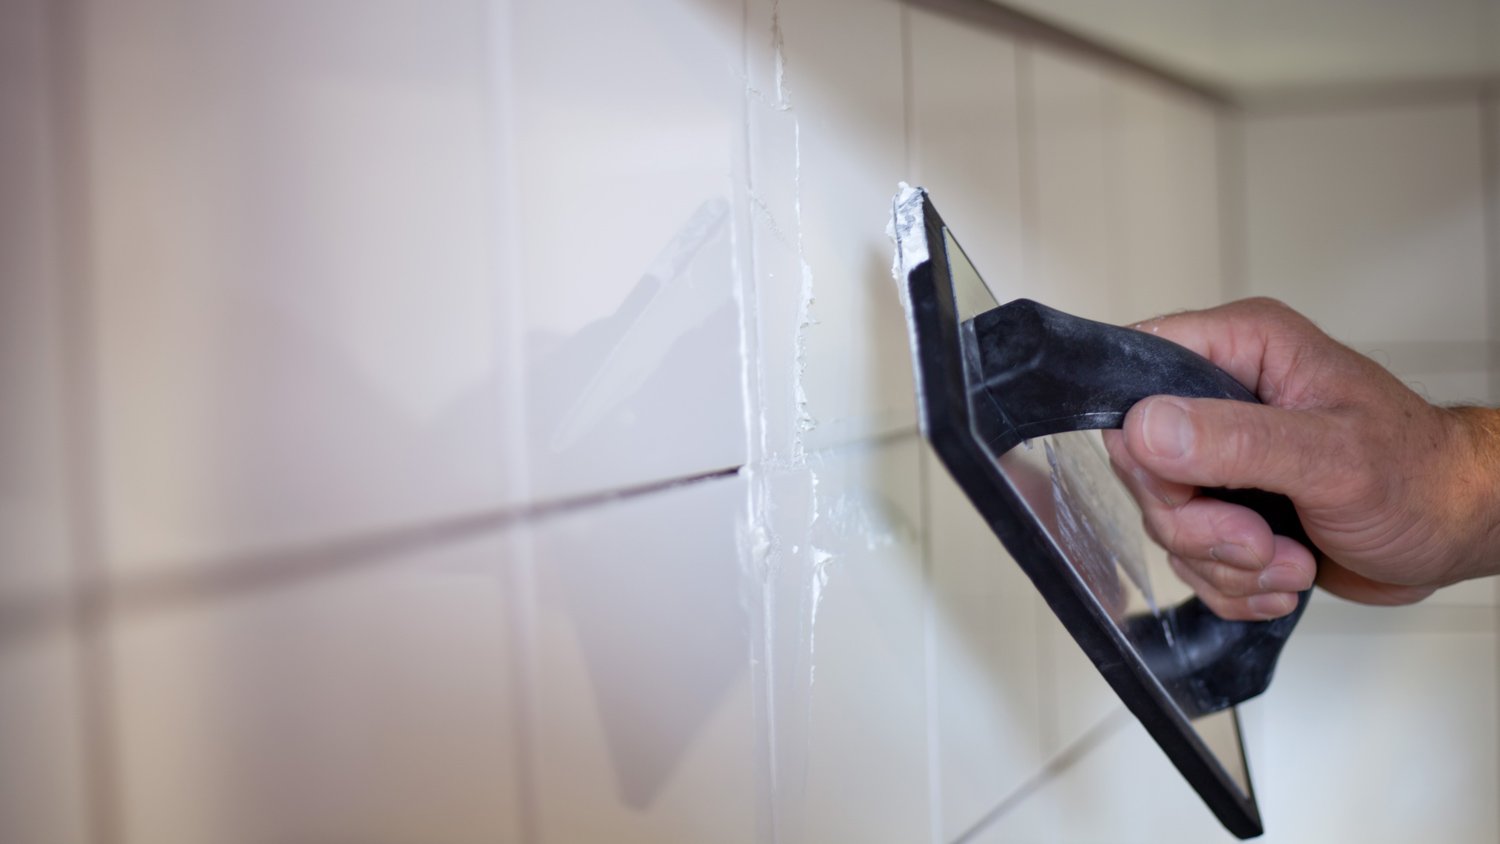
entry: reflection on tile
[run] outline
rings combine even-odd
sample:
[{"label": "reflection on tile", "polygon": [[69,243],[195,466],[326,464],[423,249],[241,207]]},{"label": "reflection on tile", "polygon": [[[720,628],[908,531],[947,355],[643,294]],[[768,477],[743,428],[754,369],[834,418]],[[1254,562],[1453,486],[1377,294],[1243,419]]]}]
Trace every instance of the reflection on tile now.
[{"label": "reflection on tile", "polygon": [[1244,125],[1248,284],[1252,293],[1281,297],[1345,341],[1484,341],[1487,333],[1485,242],[1478,103],[1387,105],[1366,110],[1251,116]]},{"label": "reflection on tile", "polygon": [[511,4],[508,62],[517,213],[517,285],[524,291],[528,496],[543,500],[694,474],[744,463],[745,432],[738,294],[737,222],[731,206],[743,168],[742,12],[738,3],[662,0],[624,5],[606,0],[561,4],[536,0],[517,0]]},{"label": "reflection on tile", "polygon": [[1132,321],[1178,310],[1212,306],[1224,300],[1220,246],[1218,127],[1214,106],[1145,78],[1127,78],[1115,87],[1114,109],[1118,132],[1111,169],[1119,201],[1117,247],[1114,272],[1109,279],[1123,294],[1115,308],[1118,321]]},{"label": "reflection on tile", "polygon": [[744,478],[736,475],[582,510],[537,522],[530,531],[538,598],[530,695],[539,835],[546,841],[676,842],[754,840],[757,821],[755,722],[750,671],[749,612],[739,542],[746,499]]},{"label": "reflection on tile", "polygon": [[1039,614],[1050,614],[1027,578],[932,453],[923,457],[928,495],[928,549],[933,596],[931,630],[933,667],[932,714],[938,746],[937,792],[941,797],[941,832],[945,841],[967,830],[1043,766],[1041,672],[1053,669],[1042,664],[1037,642]]},{"label": "reflection on tile", "polygon": [[896,183],[905,177],[900,18],[900,4],[891,0],[838,0],[813,4],[778,4],[769,0],[752,0],[749,12],[751,123],[755,256],[768,452],[785,456],[909,426],[914,417],[909,359],[899,301],[889,275],[893,247],[884,232]]},{"label": "reflection on tile", "polygon": [[89,6],[80,16],[84,46],[92,243],[79,245],[90,265],[95,295],[107,544],[127,569],[296,544],[497,506],[514,495],[504,474],[504,384],[514,363],[496,349],[510,314],[497,304],[494,187],[485,2],[458,0],[436,14],[423,2],[220,5],[184,12],[176,3]]},{"label": "reflection on tile", "polygon": [[1022,199],[1016,45],[1012,39],[987,29],[981,29],[920,7],[910,11],[911,134],[914,183],[924,185],[999,302],[1025,295],[1046,297],[1040,290],[1029,290],[1023,279]]},{"label": "reflection on tile", "polygon": [[236,594],[206,595],[181,607],[123,615],[112,645],[118,678],[116,727],[121,761],[122,841],[131,842],[271,841],[482,842],[518,839],[518,796],[511,623],[516,614],[505,585],[514,557],[507,537],[455,544],[342,575],[296,579]]},{"label": "reflection on tile", "polygon": [[1493,841],[1498,835],[1494,796],[1500,788],[1496,727],[1496,647],[1494,630],[1467,634],[1425,634],[1405,631],[1400,616],[1392,615],[1386,634],[1296,636],[1289,642],[1270,691],[1245,708],[1247,732],[1258,736],[1252,758],[1268,842],[1340,841],[1401,842],[1416,840]]}]

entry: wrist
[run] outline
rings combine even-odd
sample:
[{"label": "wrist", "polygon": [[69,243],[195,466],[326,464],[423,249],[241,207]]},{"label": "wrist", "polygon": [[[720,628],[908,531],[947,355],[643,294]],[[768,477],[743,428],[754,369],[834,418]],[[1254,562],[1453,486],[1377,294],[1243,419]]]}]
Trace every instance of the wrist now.
[{"label": "wrist", "polygon": [[1447,499],[1452,505],[1449,510],[1455,518],[1453,528],[1458,552],[1454,572],[1456,581],[1500,573],[1500,410],[1480,407],[1452,407],[1444,408],[1453,428],[1448,465],[1449,488]]}]

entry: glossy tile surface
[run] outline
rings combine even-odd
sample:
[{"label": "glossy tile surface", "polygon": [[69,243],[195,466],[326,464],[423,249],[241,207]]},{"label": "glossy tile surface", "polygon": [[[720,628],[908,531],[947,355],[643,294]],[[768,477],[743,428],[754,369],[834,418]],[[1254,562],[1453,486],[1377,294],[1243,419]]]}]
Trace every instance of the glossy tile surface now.
[{"label": "glossy tile surface", "polygon": [[1424,836],[1447,841],[1489,841],[1498,835],[1494,796],[1500,787],[1497,776],[1495,636],[1492,624],[1462,633],[1428,633],[1387,609],[1376,630],[1297,637],[1286,650],[1273,688],[1250,711],[1248,727],[1258,733],[1259,795],[1270,842],[1294,842],[1351,838],[1374,842],[1398,842]]},{"label": "glossy tile surface", "polygon": [[78,841],[88,834],[89,813],[78,645],[71,619],[70,589],[74,574],[65,498],[66,357],[62,336],[64,299],[57,264],[57,192],[51,179],[54,162],[46,45],[47,5],[41,2],[8,3],[0,17],[0,181],[0,301],[0,509],[0,713],[0,841]]},{"label": "glossy tile surface", "polygon": [[1101,67],[1084,58],[1043,47],[1027,47],[1023,52],[1023,92],[1030,138],[1029,177],[1033,182],[1026,256],[1028,277],[1048,305],[1080,316],[1112,322],[1123,322],[1126,301],[1116,276],[1119,197],[1112,167],[1115,141],[1113,102],[1116,82]]},{"label": "glossy tile surface", "polygon": [[[938,839],[951,840],[974,825],[1040,767],[1042,756],[1041,654],[1037,646],[1038,613],[1047,613],[1031,584],[927,446],[922,449],[930,596],[929,653],[931,739],[936,763],[931,774]],[[1014,40],[925,9],[909,12],[912,152],[916,182],[925,186],[998,299],[1040,294],[1024,284],[1018,57]]]},{"label": "glossy tile surface", "polygon": [[1144,728],[1127,713],[1118,710],[1105,721],[1073,743],[1063,755],[1055,758],[1047,776],[1019,802],[970,840],[984,844],[1079,844],[1106,841],[1122,844],[1228,844],[1237,840],[1222,827],[1164,755]]},{"label": "glossy tile surface", "polygon": [[913,183],[927,187],[934,203],[999,302],[1025,295],[1044,296],[1043,291],[1026,283],[1021,147],[1019,53],[1014,39],[923,8],[913,8],[908,15],[910,47],[910,128]]},{"label": "glossy tile surface", "polygon": [[1476,342],[1488,339],[1480,116],[1477,102],[1453,102],[1248,117],[1244,130],[1244,173],[1249,292],[1281,298],[1306,313],[1336,337],[1355,344],[1412,341]]},{"label": "glossy tile surface", "polygon": [[1129,322],[1184,309],[1208,307],[1224,301],[1220,205],[1219,128],[1214,106],[1206,101],[1148,79],[1124,77],[1115,92],[1116,144],[1110,169],[1119,205],[1116,261],[1108,282],[1120,286],[1119,319]]},{"label": "glossy tile surface", "polygon": [[119,837],[123,842],[399,841],[478,842],[519,839],[521,814],[514,625],[519,616],[511,581],[517,560],[511,537],[490,535],[421,550],[393,547],[351,549],[341,565],[333,550],[300,559],[263,559],[250,571],[189,571],[116,590],[117,624],[112,650],[116,687],[113,725],[118,751]]},{"label": "glossy tile surface", "polygon": [[808,463],[813,518],[808,535],[811,570],[807,641],[807,728],[805,748],[792,736],[778,747],[778,758],[790,761],[805,752],[806,778],[801,828],[789,839],[796,842],[918,840],[928,835],[930,817],[927,669],[919,442],[910,435],[882,443],[864,444],[814,456]]},{"label": "glossy tile surface", "polygon": [[745,210],[734,202],[745,180],[742,12],[739,3],[665,0],[626,5],[604,0],[562,4],[540,0],[515,0],[496,12],[504,18],[506,45],[494,59],[502,65],[503,128],[514,156],[506,163],[515,241],[505,267],[523,302],[521,331],[526,388],[526,497],[548,500],[738,466],[744,462],[746,443],[741,354],[740,276],[750,271],[739,254]]},{"label": "glossy tile surface", "polygon": [[935,775],[941,838],[948,841],[965,832],[1018,790],[1045,763],[1043,724],[1053,720],[1053,666],[1037,643],[1042,616],[1050,614],[1031,584],[935,457],[924,455],[928,502],[928,551],[931,574],[931,716],[937,746]]},{"label": "glossy tile surface", "polygon": [[534,772],[535,830],[540,841],[629,842],[754,841],[758,822],[756,708],[750,667],[755,581],[745,572],[740,544],[746,503],[745,480],[733,476],[593,507],[539,521],[529,530],[536,592],[526,733]]},{"label": "glossy tile surface", "polygon": [[487,3],[432,4],[397,1],[366,5],[205,7],[187,13],[165,2],[89,6],[77,16],[75,71],[90,97],[69,107],[84,109],[89,242],[75,244],[94,296],[106,544],[122,571],[143,572],[495,507],[515,497],[506,468],[508,357],[497,347],[513,312],[503,304],[496,281],[506,242],[497,236]]},{"label": "glossy tile surface", "polygon": [[899,302],[890,278],[891,243],[885,232],[897,183],[906,177],[900,4],[887,0],[849,0],[789,5],[752,0],[747,17],[754,238],[762,416],[766,453],[795,456],[820,447],[848,442],[911,425],[914,419],[909,357]]}]

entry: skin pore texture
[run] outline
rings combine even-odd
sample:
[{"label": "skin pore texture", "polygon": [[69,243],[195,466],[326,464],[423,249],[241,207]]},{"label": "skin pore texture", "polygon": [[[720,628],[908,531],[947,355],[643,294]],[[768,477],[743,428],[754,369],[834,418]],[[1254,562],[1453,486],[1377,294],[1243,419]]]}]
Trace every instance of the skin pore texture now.
[{"label": "skin pore texture", "polygon": [[[1115,469],[1140,504],[1148,533],[1169,552],[1172,567],[1218,615],[1232,619],[1267,619],[1292,611],[1298,592],[1314,584],[1354,602],[1389,605],[1414,603],[1447,584],[1500,572],[1500,411],[1473,407],[1440,407],[1429,403],[1374,361],[1335,341],[1298,313],[1273,299],[1249,299],[1208,310],[1168,315],[1133,326],[1180,344],[1208,358],[1256,393],[1264,404],[1158,396],[1143,400],[1129,411],[1122,430],[1106,432],[1105,441]],[[1197,494],[1198,488],[1260,488],[1289,496],[1321,557],[1291,539],[1277,536],[1252,510]]]}]

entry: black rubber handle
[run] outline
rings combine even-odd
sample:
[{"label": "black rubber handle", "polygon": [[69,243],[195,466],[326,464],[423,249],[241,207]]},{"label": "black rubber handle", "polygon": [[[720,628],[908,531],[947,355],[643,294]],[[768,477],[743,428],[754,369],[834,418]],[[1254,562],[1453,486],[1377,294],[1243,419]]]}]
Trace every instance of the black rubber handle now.
[{"label": "black rubber handle", "polygon": [[[985,391],[998,412],[986,431],[998,453],[1028,438],[1067,431],[1120,427],[1128,409],[1143,398],[1160,394],[1257,402],[1255,395],[1210,361],[1181,346],[1144,332],[1076,317],[1023,298],[978,315],[970,323],[978,351],[980,379],[971,379],[969,389]],[[1124,632],[1191,718],[1218,711],[1258,695],[1268,686],[1281,649],[1306,607],[1311,591],[1301,593],[1293,613],[1267,622],[1230,621],[1217,617],[1196,597],[1156,615],[1144,614],[1127,619]],[[1249,507],[1264,517],[1275,534],[1295,539],[1317,554],[1287,497],[1256,490],[1209,489],[1203,493]]]}]

